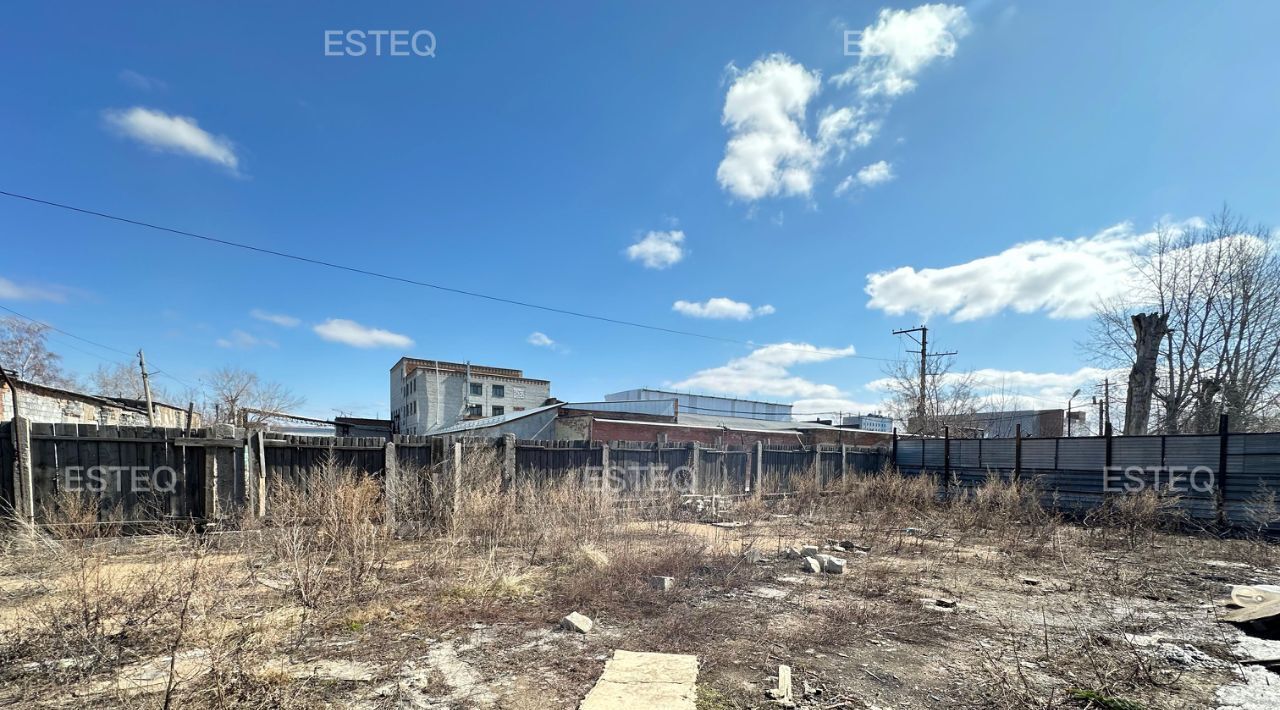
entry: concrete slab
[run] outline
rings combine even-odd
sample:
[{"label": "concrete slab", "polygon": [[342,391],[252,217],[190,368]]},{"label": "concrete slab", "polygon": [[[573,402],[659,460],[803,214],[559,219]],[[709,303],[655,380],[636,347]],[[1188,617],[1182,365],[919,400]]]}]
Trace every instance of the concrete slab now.
[{"label": "concrete slab", "polygon": [[606,664],[604,671],[597,683],[580,705],[580,710],[695,710],[696,702],[697,656],[688,655],[632,652],[619,649]]}]

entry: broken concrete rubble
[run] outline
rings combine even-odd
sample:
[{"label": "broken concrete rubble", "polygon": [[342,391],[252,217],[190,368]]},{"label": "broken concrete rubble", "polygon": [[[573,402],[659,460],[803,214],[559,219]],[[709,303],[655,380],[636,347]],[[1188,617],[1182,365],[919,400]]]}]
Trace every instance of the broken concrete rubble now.
[{"label": "broken concrete rubble", "polygon": [[805,556],[802,562],[801,569],[803,572],[810,573],[817,573],[821,571],[821,564],[815,557],[809,556]]},{"label": "broken concrete rubble", "polygon": [[594,626],[594,622],[589,618],[575,611],[563,618],[560,623],[560,627],[565,630],[585,634],[590,632]]},{"label": "broken concrete rubble", "polygon": [[674,588],[674,578],[667,576],[654,576],[650,578],[650,587],[662,592],[669,591]]}]

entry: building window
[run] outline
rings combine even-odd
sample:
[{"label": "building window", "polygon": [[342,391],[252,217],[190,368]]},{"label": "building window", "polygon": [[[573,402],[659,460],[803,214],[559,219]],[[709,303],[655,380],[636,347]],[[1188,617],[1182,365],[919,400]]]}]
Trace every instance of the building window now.
[{"label": "building window", "polygon": [[469,405],[467,409],[468,416],[475,417],[483,417],[483,409],[482,405],[477,404],[475,405]]},{"label": "building window", "polygon": [[498,385],[494,384],[496,385],[492,385],[492,397],[497,398],[505,398],[505,389],[504,385]]},{"label": "building window", "polygon": [[483,396],[484,393],[483,384],[474,382],[470,384],[469,393],[473,396]]},{"label": "building window", "polygon": [[496,405],[492,407],[492,416],[500,416],[505,414],[505,406]]}]

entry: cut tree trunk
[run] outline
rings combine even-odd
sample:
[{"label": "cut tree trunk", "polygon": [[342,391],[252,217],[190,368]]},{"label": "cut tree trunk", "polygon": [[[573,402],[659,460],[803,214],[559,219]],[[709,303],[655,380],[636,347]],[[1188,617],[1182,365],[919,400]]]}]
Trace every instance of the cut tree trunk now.
[{"label": "cut tree trunk", "polygon": [[1167,324],[1168,314],[1146,313],[1131,316],[1134,329],[1136,357],[1128,379],[1124,435],[1141,435],[1147,433],[1152,398],[1157,379],[1156,368],[1160,342],[1169,331]]}]

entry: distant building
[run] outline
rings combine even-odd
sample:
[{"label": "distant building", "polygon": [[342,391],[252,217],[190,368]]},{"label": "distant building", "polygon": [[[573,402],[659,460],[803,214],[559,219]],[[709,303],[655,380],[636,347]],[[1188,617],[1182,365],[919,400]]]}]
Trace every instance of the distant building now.
[{"label": "distant building", "polygon": [[[939,418],[939,426],[950,426],[952,436],[959,438],[1013,438],[1021,427],[1021,436],[1036,438],[1061,437],[1068,435],[1065,424],[1067,417],[1064,409],[1046,409],[1042,410],[1018,410],[991,412],[982,412],[966,415],[943,416]],[[1070,415],[1072,436],[1084,436],[1092,433],[1087,430],[1085,410],[1073,410]],[[913,432],[917,429],[914,417],[908,424],[908,429]]]},{"label": "distant building", "polygon": [[[120,426],[182,428],[187,427],[187,408],[157,402],[153,402],[153,416],[148,419],[145,401],[129,399],[98,396],[19,380],[10,375],[17,389],[18,415],[34,423],[73,424],[91,424],[101,426]],[[0,379],[0,422],[13,419],[13,395],[4,381]],[[200,413],[192,413],[191,428],[203,427],[203,422]]]},{"label": "distant building", "polygon": [[373,419],[349,417],[335,417],[334,421],[337,437],[374,437],[391,438],[393,421],[389,419]]},{"label": "distant building", "polygon": [[869,414],[867,415],[861,415],[845,416],[842,422],[842,426],[866,431],[872,431],[884,433],[892,433],[893,429],[893,419],[886,416],[875,414]]},{"label": "distant building", "polygon": [[675,400],[680,413],[715,415],[720,415],[748,419],[772,421],[790,421],[792,417],[792,405],[786,404],[649,389],[640,388],[605,395],[606,402],[616,402],[658,400]]},{"label": "distant building", "polygon": [[395,433],[414,435],[433,433],[467,420],[497,417],[542,406],[551,397],[549,381],[525,377],[521,370],[434,360],[426,360],[404,357],[397,362],[390,372],[390,398],[392,427]]}]

